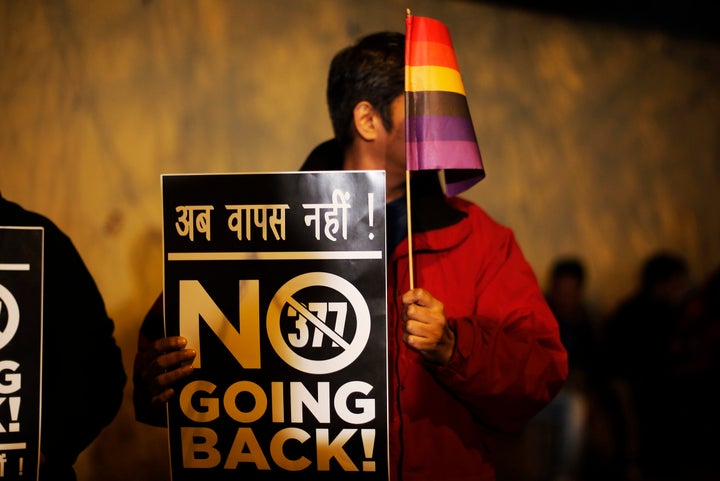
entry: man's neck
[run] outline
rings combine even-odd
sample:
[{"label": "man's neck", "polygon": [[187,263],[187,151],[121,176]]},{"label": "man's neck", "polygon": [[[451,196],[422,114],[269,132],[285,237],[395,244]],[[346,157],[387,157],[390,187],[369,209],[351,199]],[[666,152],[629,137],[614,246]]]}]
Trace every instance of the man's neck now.
[{"label": "man's neck", "polygon": [[386,204],[405,195],[405,178],[396,178],[385,169],[385,160],[369,154],[366,150],[353,146],[351,146],[345,153],[343,165],[344,170],[386,170]]}]

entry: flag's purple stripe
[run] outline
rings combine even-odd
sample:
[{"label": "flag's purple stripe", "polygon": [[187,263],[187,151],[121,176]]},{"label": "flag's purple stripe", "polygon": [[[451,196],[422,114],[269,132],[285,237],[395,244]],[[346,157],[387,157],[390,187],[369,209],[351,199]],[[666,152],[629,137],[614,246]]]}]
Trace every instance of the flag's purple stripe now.
[{"label": "flag's purple stripe", "polygon": [[421,91],[411,92],[406,92],[408,109],[405,117],[426,116],[440,116],[471,117],[465,96],[454,92],[436,91]]},{"label": "flag's purple stripe", "polygon": [[446,196],[451,197],[457,195],[469,189],[474,185],[485,177],[485,170],[455,170],[451,169],[443,171],[445,172]]},{"label": "flag's purple stripe", "polygon": [[454,183],[446,183],[446,197],[453,197],[462,193],[474,186],[477,183],[484,178],[484,174],[481,176],[473,177],[460,182]]},{"label": "flag's purple stripe", "polygon": [[457,169],[471,169],[483,170],[483,165],[478,146],[475,141],[462,140],[458,141],[407,142],[407,169],[412,170]]},{"label": "flag's purple stripe", "polygon": [[471,119],[464,117],[449,117],[423,116],[421,117],[412,117],[405,119],[408,123],[407,136],[407,141],[422,141],[426,142],[443,141],[469,141],[476,142],[475,133]]}]

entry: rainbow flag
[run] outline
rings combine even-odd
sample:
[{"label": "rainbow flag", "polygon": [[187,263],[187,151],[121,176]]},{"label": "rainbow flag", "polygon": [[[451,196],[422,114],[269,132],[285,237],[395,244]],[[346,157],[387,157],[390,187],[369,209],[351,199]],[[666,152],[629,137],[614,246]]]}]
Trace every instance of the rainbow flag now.
[{"label": "rainbow flag", "polygon": [[472,121],[462,80],[448,29],[444,24],[431,18],[414,16],[408,13],[406,17],[405,73],[406,133],[406,161],[408,170],[445,170],[446,196],[451,197],[467,190],[485,177],[485,173]]}]

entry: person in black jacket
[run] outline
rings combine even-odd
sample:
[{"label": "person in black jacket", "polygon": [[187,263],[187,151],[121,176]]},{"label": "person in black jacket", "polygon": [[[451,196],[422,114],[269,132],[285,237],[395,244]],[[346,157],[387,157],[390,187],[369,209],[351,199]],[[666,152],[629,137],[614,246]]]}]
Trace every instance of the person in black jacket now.
[{"label": "person in black jacket", "polygon": [[16,203],[7,200],[0,195],[0,226],[44,227],[44,253],[42,372],[40,454],[40,481],[75,481],[76,475],[73,466],[79,454],[91,444],[105,427],[113,420],[119,411],[127,378],[122,362],[121,352],[114,337],[114,322],[107,314],[103,299],[91,274],[70,238],[45,216],[25,209]]}]

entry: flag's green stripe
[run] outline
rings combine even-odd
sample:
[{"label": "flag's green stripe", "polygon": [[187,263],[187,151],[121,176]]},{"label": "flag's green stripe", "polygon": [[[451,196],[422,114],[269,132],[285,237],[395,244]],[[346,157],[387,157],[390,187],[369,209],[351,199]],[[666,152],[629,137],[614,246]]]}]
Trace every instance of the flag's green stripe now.
[{"label": "flag's green stripe", "polygon": [[407,108],[406,117],[424,116],[427,115],[437,116],[470,117],[466,96],[454,92],[434,91],[420,91],[418,92],[406,92],[407,98]]}]

